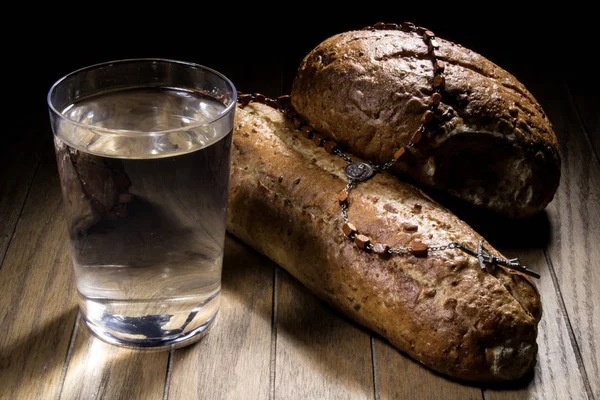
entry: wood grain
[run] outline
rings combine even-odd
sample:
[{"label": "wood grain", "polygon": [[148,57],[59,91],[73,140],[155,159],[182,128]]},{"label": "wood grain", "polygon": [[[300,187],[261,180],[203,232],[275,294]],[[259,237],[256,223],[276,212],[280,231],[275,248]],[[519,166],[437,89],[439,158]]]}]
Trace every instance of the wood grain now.
[{"label": "wood grain", "polygon": [[600,96],[598,90],[588,84],[587,80],[585,81],[570,76],[567,83],[569,94],[574,103],[578,115],[595,151],[596,157],[600,156]]},{"label": "wood grain", "polygon": [[562,174],[560,187],[553,201],[547,209],[552,229],[548,251],[550,269],[568,314],[568,323],[574,334],[576,354],[585,368],[585,380],[589,390],[596,398],[600,398],[600,338],[597,331],[600,323],[600,245],[600,166],[580,126],[578,117],[568,99],[568,95],[562,86],[555,87],[537,86],[535,94],[540,100],[554,127],[562,149]]},{"label": "wood grain", "polygon": [[541,278],[536,282],[542,301],[543,311],[542,318],[538,326],[538,348],[537,361],[532,377],[527,377],[523,381],[512,384],[503,384],[486,390],[485,396],[487,400],[534,399],[588,399],[580,365],[578,364],[573,346],[570,340],[565,316],[561,307],[560,301],[542,249],[516,249],[500,248],[506,256],[518,256],[524,264],[540,274]]},{"label": "wood grain", "polygon": [[54,398],[60,385],[60,378],[76,315],[76,291],[73,283],[71,261],[65,226],[63,220],[63,212],[54,156],[51,148],[46,148],[41,165],[34,179],[31,190],[0,271],[0,291],[1,295],[0,324],[2,330],[0,344],[0,398],[22,399],[45,398]]},{"label": "wood grain", "polygon": [[446,378],[435,373],[401,353],[388,343],[380,338],[375,338],[376,377],[379,381],[380,399],[425,399],[464,400],[468,399],[479,400],[483,397],[480,388],[461,384]]},{"label": "wood grain", "polygon": [[223,269],[221,310],[215,325],[204,339],[196,345],[174,351],[168,395],[168,399],[188,399],[195,398],[218,399],[264,399],[269,397],[270,387],[270,370],[274,264],[235,239],[227,236]]},{"label": "wood grain", "polygon": [[40,152],[43,144],[49,140],[45,136],[40,139],[41,134],[35,135],[31,132],[24,132],[20,131],[16,133],[9,132],[3,139],[3,150],[0,154],[0,269],[1,267],[9,244],[34,176],[35,171],[39,162]]},{"label": "wood grain", "polygon": [[98,397],[109,399],[162,399],[168,360],[168,352],[147,352],[122,348],[110,345],[92,335],[80,317],[75,331],[76,337],[67,369],[62,391],[60,395],[60,399],[89,399]]},{"label": "wood grain", "polygon": [[277,330],[275,386],[275,399],[356,399],[373,398],[374,390],[371,349],[369,333],[340,316],[324,303],[319,300],[288,273],[279,268],[278,273],[277,289],[278,293],[276,323]]}]

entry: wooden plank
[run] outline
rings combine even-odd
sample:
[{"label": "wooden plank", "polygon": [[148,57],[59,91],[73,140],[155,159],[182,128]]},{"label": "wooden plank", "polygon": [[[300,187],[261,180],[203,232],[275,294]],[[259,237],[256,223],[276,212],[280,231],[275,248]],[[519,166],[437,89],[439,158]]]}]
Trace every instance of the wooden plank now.
[{"label": "wooden plank", "polygon": [[562,169],[561,184],[555,197],[547,210],[552,230],[548,250],[550,269],[554,276],[568,315],[568,323],[574,334],[576,354],[580,359],[585,369],[584,379],[590,395],[600,399],[600,337],[597,333],[600,325],[600,245],[600,166],[582,130],[575,111],[568,99],[568,94],[563,86],[540,85],[535,87],[534,91],[552,122],[562,149]]},{"label": "wooden plank", "polygon": [[14,133],[9,132],[3,140],[3,150],[0,154],[0,269],[2,266],[4,257],[14,231],[28,192],[32,182],[35,171],[39,162],[40,152],[43,144],[48,142],[48,138],[40,134],[36,135],[29,131]]},{"label": "wooden plank", "polygon": [[541,249],[516,249],[500,248],[506,256],[518,256],[524,264],[540,274],[541,278],[536,282],[542,301],[543,311],[542,318],[538,326],[538,354],[533,376],[512,384],[504,384],[491,388],[486,389],[484,397],[488,400],[530,399],[588,399],[582,372],[578,364],[573,346],[570,340],[567,323],[544,253]]},{"label": "wooden plank", "polygon": [[483,397],[480,388],[473,386],[468,386],[454,381],[437,374],[397,350],[386,341],[376,337],[374,345],[377,369],[376,374],[378,380],[381,399],[455,399],[464,400],[468,399],[479,400]]},{"label": "wooden plank", "polygon": [[76,316],[76,290],[73,283],[71,261],[65,226],[63,222],[63,212],[54,156],[51,148],[46,148],[41,165],[34,179],[30,195],[27,200],[0,272],[0,324],[2,330],[0,344],[0,398],[28,399],[39,398],[55,398],[59,387],[61,374]]},{"label": "wooden plank", "polygon": [[600,95],[597,89],[589,84],[589,80],[573,78],[568,78],[567,83],[568,89],[570,96],[573,101],[582,124],[586,131],[594,148],[597,158],[600,154]]},{"label": "wooden plank", "polygon": [[374,390],[371,349],[369,333],[336,313],[324,303],[319,300],[287,272],[279,269],[277,287],[277,312],[276,319],[277,339],[276,348],[275,399],[357,399],[374,397]]},{"label": "wooden plank", "polygon": [[109,399],[162,399],[163,395],[168,358],[168,352],[149,352],[122,348],[110,345],[93,336],[80,318],[76,330],[76,336],[64,382],[63,389],[60,395],[60,399],[89,399],[97,397]]},{"label": "wooden plank", "polygon": [[240,242],[228,236],[226,240],[222,284],[222,304],[216,324],[202,341],[191,347],[176,350],[173,354],[170,382],[168,392],[168,399],[189,399],[193,398],[222,399],[228,398],[263,399],[270,397],[270,367],[271,349],[274,264]]}]

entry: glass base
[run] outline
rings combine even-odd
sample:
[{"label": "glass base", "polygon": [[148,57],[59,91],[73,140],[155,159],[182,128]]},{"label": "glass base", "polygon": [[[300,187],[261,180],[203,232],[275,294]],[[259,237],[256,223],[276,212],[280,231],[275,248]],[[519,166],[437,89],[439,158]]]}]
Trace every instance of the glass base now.
[{"label": "glass base", "polygon": [[163,339],[138,339],[126,340],[118,338],[89,321],[88,321],[82,313],[81,316],[86,325],[93,334],[104,342],[121,347],[132,348],[148,351],[164,351],[184,347],[195,343],[203,338],[214,324],[219,314],[218,310],[211,318],[197,328],[176,337],[170,337]]}]

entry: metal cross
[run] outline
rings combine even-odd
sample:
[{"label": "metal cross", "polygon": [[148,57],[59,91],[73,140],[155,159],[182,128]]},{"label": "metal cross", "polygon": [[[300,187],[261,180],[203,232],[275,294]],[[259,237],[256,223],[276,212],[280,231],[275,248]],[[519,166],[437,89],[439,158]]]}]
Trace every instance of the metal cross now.
[{"label": "metal cross", "polygon": [[524,266],[520,264],[519,258],[506,259],[492,255],[490,251],[483,245],[483,240],[479,240],[477,250],[473,250],[461,243],[452,243],[453,247],[459,249],[468,254],[478,259],[481,269],[487,271],[486,265],[500,265],[523,273],[533,277],[539,279],[540,275]]}]

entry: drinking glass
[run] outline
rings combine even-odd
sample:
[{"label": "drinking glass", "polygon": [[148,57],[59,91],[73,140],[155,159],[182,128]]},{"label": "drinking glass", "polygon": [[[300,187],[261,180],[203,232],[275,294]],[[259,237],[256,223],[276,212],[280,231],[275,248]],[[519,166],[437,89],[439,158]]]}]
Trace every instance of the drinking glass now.
[{"label": "drinking glass", "polygon": [[232,132],[237,93],[233,84],[222,74],[201,65],[167,59],[129,59],[97,64],[68,74],[53,85],[47,96],[81,314],[89,329],[104,341],[122,346],[158,349],[181,347],[199,339],[214,322],[219,308]]}]

